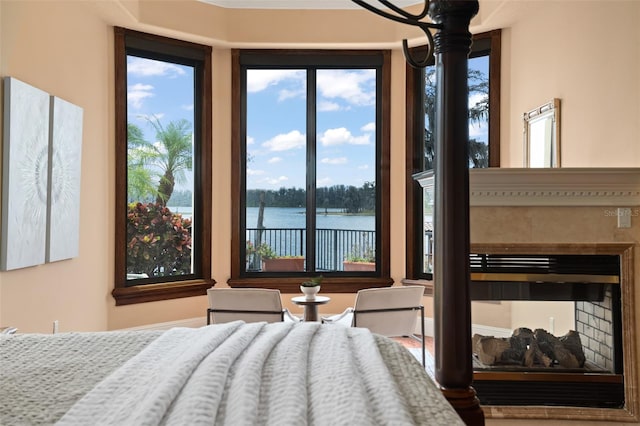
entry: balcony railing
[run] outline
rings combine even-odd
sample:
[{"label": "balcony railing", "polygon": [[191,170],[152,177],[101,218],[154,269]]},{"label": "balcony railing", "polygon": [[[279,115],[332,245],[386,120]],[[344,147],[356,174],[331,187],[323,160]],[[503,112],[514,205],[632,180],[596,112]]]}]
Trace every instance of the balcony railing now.
[{"label": "balcony railing", "polygon": [[[316,229],[316,271],[343,271],[343,261],[352,258],[368,259],[375,258],[375,231],[359,230],[327,229]],[[306,258],[306,230],[302,228],[247,228],[247,241],[251,246],[257,247],[262,243],[267,244],[278,257],[296,256]],[[433,272],[433,230],[425,230],[423,254],[423,272],[429,274]],[[254,253],[247,253],[247,271],[261,271],[261,259],[259,255]]]},{"label": "balcony railing", "polygon": [[[349,258],[366,259],[375,258],[376,236],[375,231],[366,230],[322,229],[316,229],[315,237],[316,263],[316,271],[343,271],[343,261]],[[247,242],[253,247],[258,247],[262,244],[267,244],[277,257],[283,257],[300,256],[306,258],[306,228],[247,228]],[[259,271],[261,267],[261,257],[259,253],[247,253],[247,271]]]}]

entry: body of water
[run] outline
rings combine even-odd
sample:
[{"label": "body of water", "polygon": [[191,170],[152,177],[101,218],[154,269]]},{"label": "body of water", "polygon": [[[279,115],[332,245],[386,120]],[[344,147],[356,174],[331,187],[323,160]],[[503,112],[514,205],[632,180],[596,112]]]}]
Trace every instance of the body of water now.
[{"label": "body of water", "polygon": [[[327,209],[325,215],[325,209],[318,209],[316,219],[316,226],[320,229],[349,229],[375,231],[375,216],[371,215],[350,215],[341,213],[339,209]],[[264,207],[263,226],[266,228],[305,228],[305,208],[292,208]],[[246,224],[247,228],[256,228],[259,208],[247,208]],[[172,212],[182,214],[183,217],[190,218],[192,214],[192,208],[181,206],[168,206]]]},{"label": "body of water", "polygon": [[[375,216],[371,215],[353,215],[341,214],[339,209],[327,209],[327,215],[324,209],[318,209],[316,219],[316,227],[319,229],[349,229],[375,231]],[[263,218],[263,226],[266,228],[305,228],[306,223],[305,208],[291,208],[265,207]],[[246,228],[256,228],[259,208],[247,208],[246,223]]]}]

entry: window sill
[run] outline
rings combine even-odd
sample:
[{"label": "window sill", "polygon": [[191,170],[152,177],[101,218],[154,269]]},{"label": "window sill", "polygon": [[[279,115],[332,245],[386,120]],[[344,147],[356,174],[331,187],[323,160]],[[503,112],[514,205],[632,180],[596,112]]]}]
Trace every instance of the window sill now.
[{"label": "window sill", "polygon": [[127,287],[122,287],[116,288],[112,291],[112,295],[116,301],[116,306],[141,303],[189,297],[205,295],[207,289],[212,287],[215,283],[215,280],[193,280],[189,281],[155,284],[149,284]]},{"label": "window sill", "polygon": [[[392,285],[394,280],[389,277],[385,278],[357,277],[345,277],[327,278],[325,277],[322,283],[322,289],[323,293],[355,293],[361,289],[370,288],[388,287]],[[284,293],[300,293],[300,284],[308,278],[301,276],[300,277],[240,278],[231,279],[227,281],[228,285],[233,288],[264,288],[277,289]]]},{"label": "window sill", "polygon": [[417,279],[408,279],[404,278],[401,282],[403,286],[420,285],[424,287],[424,296],[433,296],[434,292],[434,282],[431,280]]}]

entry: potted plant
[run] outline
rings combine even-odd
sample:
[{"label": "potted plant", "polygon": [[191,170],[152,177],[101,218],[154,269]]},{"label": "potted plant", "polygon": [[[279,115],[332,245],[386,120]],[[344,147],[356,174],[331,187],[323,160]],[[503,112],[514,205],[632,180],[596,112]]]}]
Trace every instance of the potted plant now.
[{"label": "potted plant", "polygon": [[256,252],[262,260],[262,271],[265,272],[299,271],[304,271],[304,257],[300,256],[280,256],[273,250],[269,244],[265,243],[261,243],[256,249]]},{"label": "potted plant", "polygon": [[375,250],[367,244],[361,249],[358,245],[354,245],[349,253],[345,258],[343,262],[343,271],[375,271],[376,267]]},{"label": "potted plant", "polygon": [[305,296],[306,300],[314,300],[321,287],[321,283],[324,277],[321,276],[317,276],[307,281],[301,282],[300,289]]}]

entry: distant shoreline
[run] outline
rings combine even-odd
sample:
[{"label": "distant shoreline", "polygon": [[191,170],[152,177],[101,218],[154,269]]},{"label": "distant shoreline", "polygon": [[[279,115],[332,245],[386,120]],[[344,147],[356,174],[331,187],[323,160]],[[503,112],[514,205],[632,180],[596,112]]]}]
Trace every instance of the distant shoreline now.
[{"label": "distant shoreline", "polygon": [[[319,211],[315,212],[319,215],[328,216],[374,216],[376,215],[372,212],[351,213],[341,212],[330,212]],[[301,212],[302,215],[305,212]]]}]

